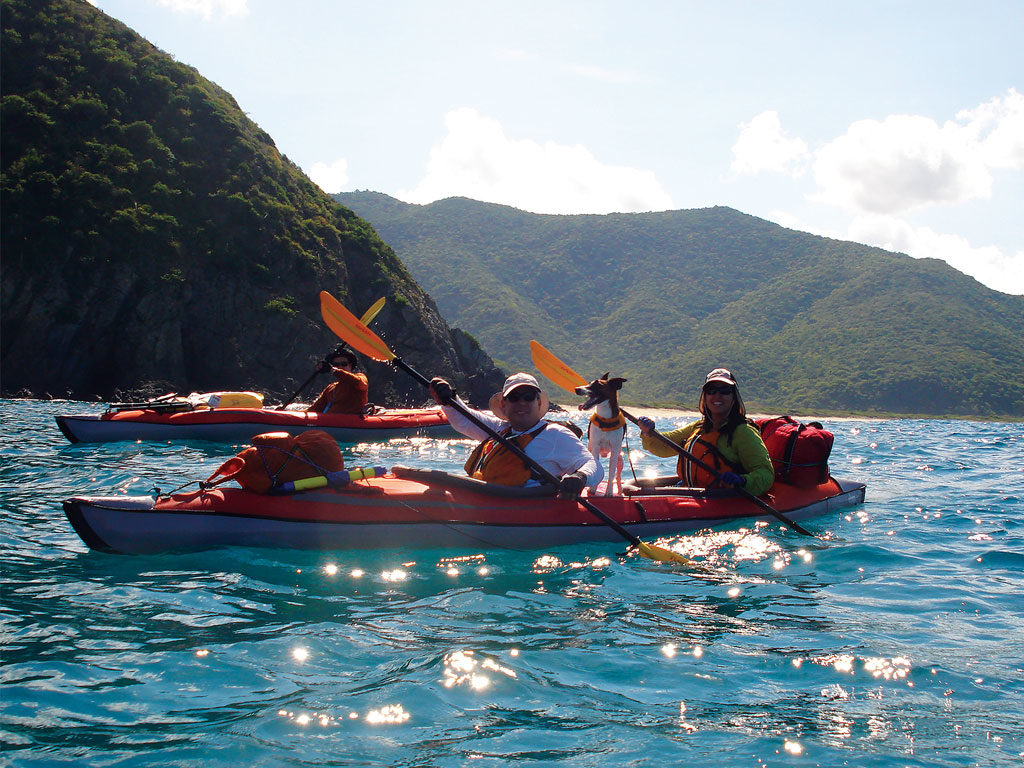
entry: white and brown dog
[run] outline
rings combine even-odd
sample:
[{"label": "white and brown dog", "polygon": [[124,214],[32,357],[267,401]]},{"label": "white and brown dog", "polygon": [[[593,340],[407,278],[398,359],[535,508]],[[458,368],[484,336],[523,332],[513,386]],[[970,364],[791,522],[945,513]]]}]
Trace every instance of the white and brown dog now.
[{"label": "white and brown dog", "polygon": [[595,409],[588,426],[588,447],[598,461],[605,457],[610,457],[605,491],[605,495],[611,495],[616,488],[621,493],[621,475],[623,463],[621,454],[626,425],[626,421],[618,406],[618,393],[626,379],[617,377],[611,379],[608,372],[602,377],[575,389],[576,394],[586,397],[585,401],[577,407],[581,410]]}]

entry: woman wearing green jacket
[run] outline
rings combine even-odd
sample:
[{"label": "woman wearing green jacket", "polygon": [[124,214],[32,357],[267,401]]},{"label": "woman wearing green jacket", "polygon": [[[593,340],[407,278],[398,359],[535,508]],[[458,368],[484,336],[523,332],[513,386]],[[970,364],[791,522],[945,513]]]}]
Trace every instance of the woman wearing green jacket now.
[{"label": "woman wearing green jacket", "polygon": [[[774,482],[774,469],[758,428],[747,421],[745,409],[732,372],[724,368],[716,368],[707,375],[699,400],[699,410],[703,418],[682,428],[662,433],[664,437],[681,446],[703,462],[715,468],[717,472],[711,473],[680,454],[677,471],[682,486],[707,488],[740,486],[753,495],[759,496],[767,492]],[[655,429],[653,420],[643,417],[637,420],[641,430],[643,447],[653,454],[664,458],[678,454],[650,433]]]}]

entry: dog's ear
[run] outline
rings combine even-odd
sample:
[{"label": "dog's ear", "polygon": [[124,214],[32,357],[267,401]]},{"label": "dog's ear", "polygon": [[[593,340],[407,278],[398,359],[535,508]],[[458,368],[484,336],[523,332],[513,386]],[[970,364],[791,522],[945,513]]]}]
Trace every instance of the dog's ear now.
[{"label": "dog's ear", "polygon": [[600,377],[600,380],[603,380],[607,381],[610,375],[610,371],[608,371]]}]

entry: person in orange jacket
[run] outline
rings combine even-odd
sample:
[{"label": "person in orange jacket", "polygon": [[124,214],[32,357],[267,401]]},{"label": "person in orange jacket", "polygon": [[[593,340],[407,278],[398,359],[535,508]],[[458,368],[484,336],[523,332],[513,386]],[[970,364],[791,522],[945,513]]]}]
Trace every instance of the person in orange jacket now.
[{"label": "person in orange jacket", "polygon": [[336,380],[327,385],[309,408],[310,411],[330,413],[361,414],[368,403],[368,377],[363,373],[357,372],[358,360],[351,350],[345,349],[336,354],[331,368]]}]

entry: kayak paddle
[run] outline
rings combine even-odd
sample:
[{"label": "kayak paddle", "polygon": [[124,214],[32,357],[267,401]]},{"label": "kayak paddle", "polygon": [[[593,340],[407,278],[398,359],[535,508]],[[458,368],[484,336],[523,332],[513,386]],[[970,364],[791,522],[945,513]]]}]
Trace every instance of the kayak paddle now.
[{"label": "kayak paddle", "polygon": [[[321,373],[326,373],[329,369],[331,361],[347,348],[347,344],[343,342],[328,355],[324,359],[310,376],[290,397],[286,402],[279,406],[276,410],[283,410],[294,401],[305,388]],[[365,325],[369,325],[383,307],[386,301],[386,297],[381,297],[364,313],[360,320]]]},{"label": "kayak paddle", "polygon": [[[383,341],[325,290],[320,293],[322,315],[329,328],[350,346],[372,359],[390,364],[404,371],[429,389],[430,381],[391,351]],[[577,496],[576,501],[627,541],[635,546],[642,555],[657,561],[690,564],[690,560],[683,555],[644,542],[586,499]],[[557,487],[560,480],[529,456],[516,444],[503,437],[479,419],[457,400],[452,399],[446,403],[522,460],[545,481]]]},{"label": "kayak paddle", "polygon": [[[530,343],[532,359],[539,371],[557,385],[571,392],[578,386],[586,385],[586,381],[577,373],[538,342],[531,339]],[[815,535],[798,523],[790,519],[759,498],[740,486],[734,486],[733,490],[738,492],[796,532],[808,536]],[[656,430],[650,432],[661,442],[686,458],[714,475],[718,474],[714,468],[699,459],[680,445],[671,440]],[[620,406],[619,411],[629,420],[639,426],[638,419],[625,410]]]}]

